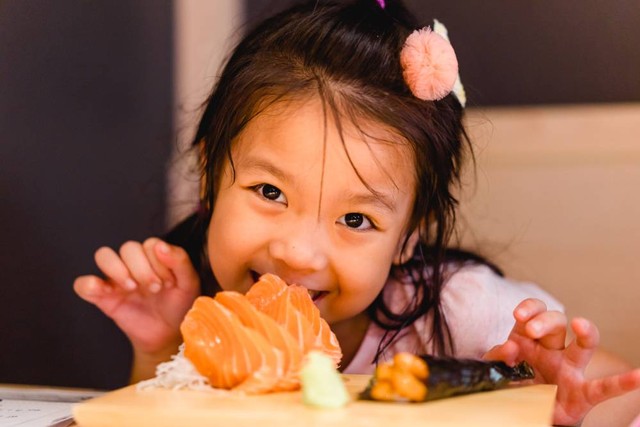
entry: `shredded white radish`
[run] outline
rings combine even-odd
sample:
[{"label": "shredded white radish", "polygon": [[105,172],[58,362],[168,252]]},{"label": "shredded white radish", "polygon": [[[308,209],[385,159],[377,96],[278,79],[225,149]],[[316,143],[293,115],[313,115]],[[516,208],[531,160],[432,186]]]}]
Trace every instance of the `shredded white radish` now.
[{"label": "shredded white radish", "polygon": [[175,390],[189,390],[215,392],[222,394],[229,394],[227,390],[216,389],[211,386],[207,378],[201,375],[192,364],[184,355],[184,344],[181,345],[177,354],[172,356],[170,361],[159,364],[156,369],[156,376],[148,380],[142,381],[137,384],[137,389],[139,390],[158,389],[156,388]]}]

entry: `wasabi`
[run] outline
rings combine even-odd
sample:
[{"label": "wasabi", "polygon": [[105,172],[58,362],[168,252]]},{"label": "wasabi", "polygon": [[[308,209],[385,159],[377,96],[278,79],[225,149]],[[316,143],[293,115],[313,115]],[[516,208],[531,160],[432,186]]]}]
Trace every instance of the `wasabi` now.
[{"label": "wasabi", "polygon": [[347,404],[350,398],[340,374],[336,369],[333,361],[330,357],[319,351],[311,351],[307,355],[303,366],[300,373],[303,401],[307,405],[322,408],[338,408]]}]

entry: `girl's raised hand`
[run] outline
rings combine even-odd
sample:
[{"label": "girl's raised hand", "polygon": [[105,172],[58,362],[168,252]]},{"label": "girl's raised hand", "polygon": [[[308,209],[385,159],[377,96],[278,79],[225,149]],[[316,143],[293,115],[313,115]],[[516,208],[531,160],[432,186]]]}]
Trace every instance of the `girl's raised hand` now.
[{"label": "girl's raised hand", "polygon": [[134,358],[143,358],[160,361],[177,352],[177,348],[181,341],[179,325],[200,291],[200,280],[185,250],[179,247],[170,245],[157,238],[149,238],[143,243],[129,241],[122,245],[118,253],[107,247],[99,248],[95,254],[96,263],[105,276],[105,279],[92,275],[78,277],[74,283],[74,290],[83,299],[94,304],[115,322],[127,336],[131,342],[134,350]]},{"label": "girl's raised hand", "polygon": [[567,346],[565,342],[567,329],[567,319],[564,314],[556,311],[548,311],[542,300],[528,299],[518,305],[514,311],[515,325],[508,339],[504,344],[494,347],[484,357],[485,359],[502,360],[509,364],[525,360],[533,367],[536,373],[535,382],[558,384],[554,420],[555,425],[574,425],[582,420],[589,410],[599,403],[632,390],[640,388],[640,368],[618,375],[614,375],[599,379],[588,380],[585,376],[585,371],[599,343],[599,332],[594,324],[584,318],[576,318],[571,321],[571,328],[575,337]]}]

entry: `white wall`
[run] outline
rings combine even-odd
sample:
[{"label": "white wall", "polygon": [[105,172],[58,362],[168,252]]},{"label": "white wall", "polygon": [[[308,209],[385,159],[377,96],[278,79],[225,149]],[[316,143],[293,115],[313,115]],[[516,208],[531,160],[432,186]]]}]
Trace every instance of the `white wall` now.
[{"label": "white wall", "polygon": [[197,202],[198,186],[198,174],[194,172],[196,164],[195,159],[190,153],[185,153],[195,132],[201,106],[215,83],[222,63],[234,46],[240,33],[238,29],[244,21],[243,12],[243,2],[239,0],[217,0],[213,1],[187,0],[176,0],[174,4],[174,17],[175,35],[174,46],[175,52],[174,77],[174,114],[175,145],[168,180],[168,211],[167,220],[169,227],[193,211]]}]

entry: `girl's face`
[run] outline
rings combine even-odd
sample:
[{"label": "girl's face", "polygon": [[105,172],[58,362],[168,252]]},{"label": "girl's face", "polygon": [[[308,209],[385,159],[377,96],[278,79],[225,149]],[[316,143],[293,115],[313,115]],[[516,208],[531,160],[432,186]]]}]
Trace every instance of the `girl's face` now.
[{"label": "girl's face", "polygon": [[314,98],[305,102],[280,103],[270,107],[251,121],[231,148],[236,178],[228,161],[223,171],[208,234],[208,250],[214,275],[223,289],[245,293],[263,273],[274,273],[286,281],[306,287],[325,320],[331,324],[349,319],[363,312],[381,290],[387,279],[392,262],[399,257],[412,207],[416,185],[413,170],[414,161],[407,144],[388,142],[400,139],[381,127],[369,124],[364,129],[366,137],[351,127],[343,129],[344,145],[327,112],[327,128],[325,132],[323,107],[319,99]]}]

